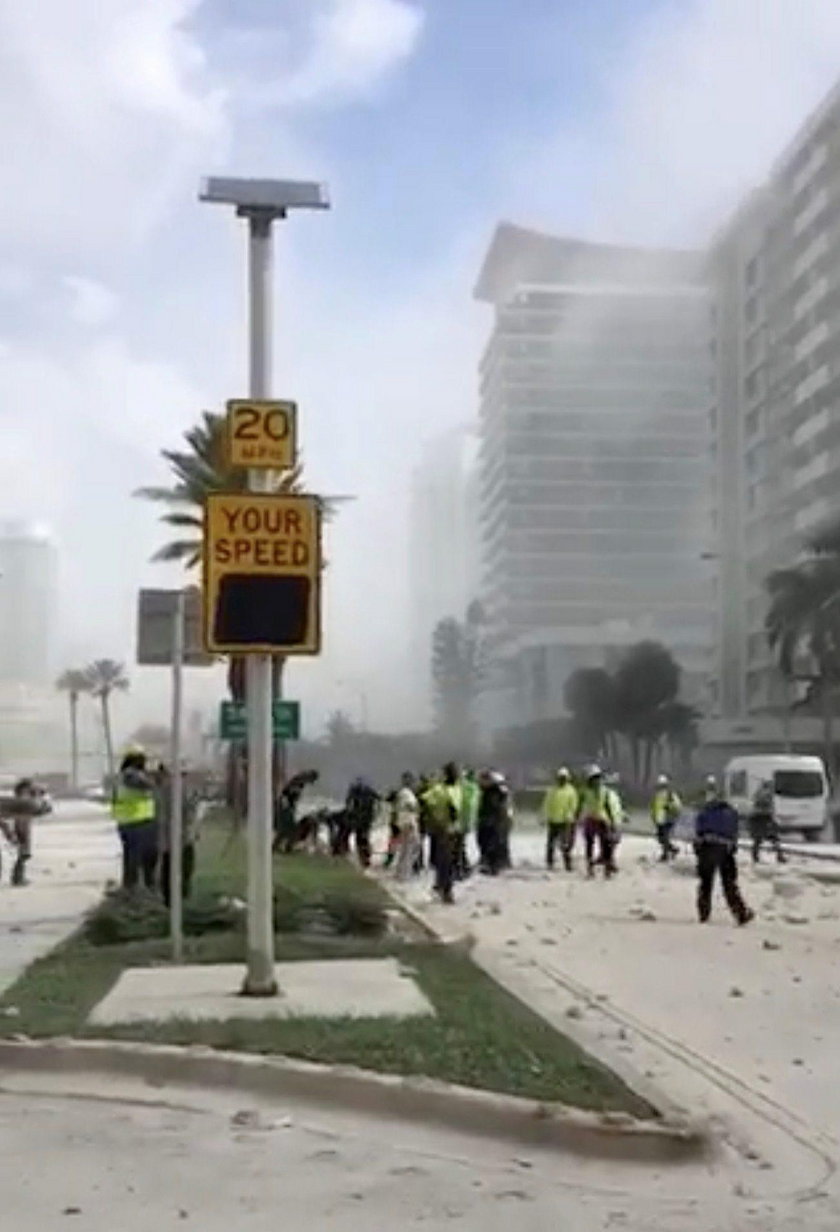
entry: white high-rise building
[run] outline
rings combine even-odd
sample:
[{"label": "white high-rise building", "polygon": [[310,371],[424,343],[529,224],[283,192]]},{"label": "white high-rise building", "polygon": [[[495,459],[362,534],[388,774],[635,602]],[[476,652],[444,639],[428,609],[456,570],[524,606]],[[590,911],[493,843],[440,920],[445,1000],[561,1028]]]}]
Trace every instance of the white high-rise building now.
[{"label": "white high-rise building", "polygon": [[666,644],[683,668],[685,696],[699,702],[707,676],[713,603],[706,567],[707,416],[711,367],[707,347],[708,302],[700,253],[631,249],[551,237],[504,224],[498,228],[480,274],[475,296],[494,307],[494,327],[480,366],[480,507],[483,569],[482,590],[490,620],[496,686],[485,708],[499,728],[521,726],[563,714],[563,684],[576,667],[603,664],[613,648],[649,638]]},{"label": "white high-rise building", "polygon": [[55,643],[57,624],[57,550],[48,530],[41,526],[7,521],[0,525],[0,683],[31,686],[52,685],[55,669]]},{"label": "white high-rise building", "polygon": [[[747,199],[714,240],[708,263],[712,293],[711,348],[716,369],[709,415],[716,480],[709,532],[717,574],[716,653],[713,668],[715,731],[721,740],[764,743],[785,738],[792,697],[774,663],[764,627],[768,604],[764,581],[774,569],[794,565],[815,531],[840,515],[840,126],[840,84],[806,122],[771,170],[767,182]],[[796,738],[819,740],[818,720],[800,713],[795,720]]]},{"label": "white high-rise building", "polygon": [[27,523],[0,522],[0,768],[14,774],[33,773],[60,768],[66,763],[66,722],[63,700],[55,693],[57,610],[57,551],[48,529]]},{"label": "white high-rise building", "polygon": [[411,654],[416,684],[421,696],[430,699],[430,670],[432,635],[437,622],[448,617],[463,620],[470,602],[479,598],[480,561],[479,557],[476,460],[477,444],[475,429],[460,426],[426,442],[412,478],[410,514],[409,584]]}]

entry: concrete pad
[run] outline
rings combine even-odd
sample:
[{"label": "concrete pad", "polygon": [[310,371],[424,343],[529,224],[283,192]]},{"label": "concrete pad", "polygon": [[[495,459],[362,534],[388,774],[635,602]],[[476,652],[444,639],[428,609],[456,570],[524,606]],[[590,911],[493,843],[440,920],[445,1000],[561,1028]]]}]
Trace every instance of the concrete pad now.
[{"label": "concrete pad", "polygon": [[89,1018],[90,1024],[105,1026],[172,1019],[195,1021],[242,1019],[282,1019],[294,1017],[355,1018],[386,1017],[408,1017],[434,1015],[434,1007],[396,959],[344,960],[287,963],[276,966],[276,978],[281,994],[274,998],[251,998],[239,996],[243,975],[242,967],[228,964],[127,969],[106,998],[96,1006]]}]

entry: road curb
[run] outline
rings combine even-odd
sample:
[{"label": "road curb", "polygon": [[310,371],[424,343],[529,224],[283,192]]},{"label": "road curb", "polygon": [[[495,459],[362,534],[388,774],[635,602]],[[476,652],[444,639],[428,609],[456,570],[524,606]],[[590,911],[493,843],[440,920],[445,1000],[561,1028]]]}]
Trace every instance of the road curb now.
[{"label": "road curb", "polygon": [[455,1086],[421,1078],[382,1075],[349,1067],[322,1066],[286,1058],[221,1052],[205,1047],[181,1047],[98,1040],[57,1039],[48,1041],[0,1041],[0,1089],[4,1073],[73,1074],[87,1073],[143,1080],[159,1092],[168,1086],[211,1088],[256,1096],[300,1100],[333,1108],[440,1126],[471,1134],[600,1158],[643,1163],[693,1161],[713,1153],[713,1137],[704,1126],[657,1121],[641,1122],[625,1114],[598,1114]]},{"label": "road curb", "polygon": [[[560,1034],[565,1035],[589,1055],[594,1055],[592,1033],[579,1028],[571,1018],[560,1021],[537,1006],[529,1003],[503,963],[486,953],[480,944],[471,942],[465,933],[446,933],[436,928],[415,905],[401,897],[388,885],[389,892],[400,906],[431,940],[441,945],[464,949],[472,960],[486,975]],[[602,1061],[632,1092],[655,1110],[661,1124],[692,1127],[701,1135],[711,1135],[711,1130],[701,1120],[694,1118],[654,1081],[644,1076],[624,1058],[611,1054],[608,1059]],[[570,995],[578,998],[570,988]]]},{"label": "road curb", "polygon": [[[482,947],[463,934],[448,934],[436,928],[415,905],[400,895],[399,891],[383,882],[391,896],[414,922],[433,942],[446,946],[463,948],[475,965],[504,990],[559,1033],[566,1036],[589,1055],[593,1056],[593,1041],[590,1034],[577,1028],[572,1020],[560,1022],[526,1000],[516,982],[511,979],[503,964],[484,952]],[[601,1063],[610,1070],[637,1096],[653,1108],[657,1116],[656,1124],[663,1129],[669,1129],[696,1139],[698,1153],[710,1151],[714,1135],[709,1123],[693,1117],[671,1099],[669,1094],[624,1059],[612,1055]],[[628,1123],[633,1126],[646,1124],[628,1116]]]}]

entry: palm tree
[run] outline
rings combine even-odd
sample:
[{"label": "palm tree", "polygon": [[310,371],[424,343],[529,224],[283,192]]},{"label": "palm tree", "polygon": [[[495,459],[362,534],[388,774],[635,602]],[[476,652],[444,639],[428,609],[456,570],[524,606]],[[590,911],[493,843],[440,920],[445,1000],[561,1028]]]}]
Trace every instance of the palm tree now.
[{"label": "palm tree", "polygon": [[110,708],[110,698],[115,691],[127,691],[129,687],[129,680],[122,664],[110,659],[95,660],[84,672],[87,683],[87,690],[94,698],[99,699],[106,750],[107,767],[109,779],[112,783],[115,773],[115,765]]},{"label": "palm tree", "polygon": [[73,791],[77,791],[79,783],[78,703],[80,696],[90,691],[90,681],[87,673],[81,669],[66,669],[56,683],[56,688],[68,695],[70,719],[71,771],[71,787]]},{"label": "palm tree", "polygon": [[[825,753],[829,766],[833,759],[833,696],[840,681],[840,556],[827,551],[791,568],[778,570],[768,576],[765,586],[770,601],[765,624],[769,644],[775,654],[779,670],[789,680],[805,680],[809,686],[806,702],[820,701],[822,711]],[[813,666],[813,671],[803,673],[798,666],[802,656],[808,656]]]},{"label": "palm tree", "polygon": [[[165,562],[183,562],[187,570],[195,569],[201,561],[205,501],[208,494],[215,492],[245,492],[248,486],[248,472],[244,468],[230,467],[227,458],[227,423],[225,415],[204,410],[198,423],[184,433],[186,449],[161,451],[175,479],[171,487],[141,487],[134,495],[166,506],[160,520],[177,531],[177,537],[164,544],[154,555],[153,560]],[[245,701],[245,659],[231,656],[228,673],[228,691],[234,701]],[[273,473],[273,492],[294,494],[302,492],[302,467],[298,465],[289,470]],[[273,697],[280,697],[285,658],[276,655],[273,660]],[[323,518],[330,519],[338,505],[352,497],[317,498]],[[232,800],[241,794],[235,781],[238,775],[234,750],[231,746],[228,795]],[[275,748],[275,779],[279,778],[281,769]]]},{"label": "palm tree", "polygon": [[[181,533],[179,537],[165,544],[154,554],[153,561],[182,561],[189,570],[200,564],[202,550],[203,510],[207,494],[215,492],[245,492],[248,485],[248,470],[229,466],[227,461],[226,416],[213,412],[203,411],[199,423],[184,433],[187,448],[183,450],[161,450],[162,456],[172,471],[175,481],[171,487],[141,487],[134,495],[168,506],[159,520]],[[302,491],[302,467],[298,465],[290,470],[273,473],[273,492],[294,494]],[[318,502],[323,516],[329,519],[338,504],[352,498],[344,497],[318,498]]]}]

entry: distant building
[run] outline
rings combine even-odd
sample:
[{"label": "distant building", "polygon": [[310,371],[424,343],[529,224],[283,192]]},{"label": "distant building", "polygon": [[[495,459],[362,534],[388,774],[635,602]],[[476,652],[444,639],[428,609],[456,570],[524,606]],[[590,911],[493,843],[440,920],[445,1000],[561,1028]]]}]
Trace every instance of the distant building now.
[{"label": "distant building", "polygon": [[494,306],[494,327],[481,363],[479,484],[484,599],[491,622],[496,681],[485,708],[497,727],[519,726],[563,713],[563,684],[575,667],[603,663],[613,647],[644,638],[660,640],[672,650],[685,671],[685,694],[699,701],[706,681],[713,605],[703,553],[708,545],[706,495],[710,364],[707,345],[708,302],[700,253],[631,249],[557,238],[503,224],[496,232],[477,283],[476,298]]},{"label": "distant building", "polygon": [[415,679],[422,695],[430,700],[430,667],[432,636],[438,621],[448,617],[463,620],[469,603],[479,597],[478,484],[476,467],[477,439],[473,428],[459,427],[428,441],[413,474],[410,497],[409,599],[410,607],[410,636]]},{"label": "distant building", "polygon": [[[714,706],[720,738],[780,739],[791,698],[774,664],[764,629],[767,605],[764,581],[770,571],[795,562],[808,538],[828,519],[840,516],[840,313],[840,85],[812,115],[772,169],[765,185],[751,195],[714,240],[708,262],[712,293],[711,345],[715,368],[710,420],[716,481],[709,531],[719,578],[713,675]],[[799,735],[817,734],[816,720],[795,719]]]},{"label": "distant building", "polygon": [[36,525],[9,522],[0,524],[0,683],[33,686],[52,685],[55,673],[55,645],[57,625],[57,550],[48,531]]}]

